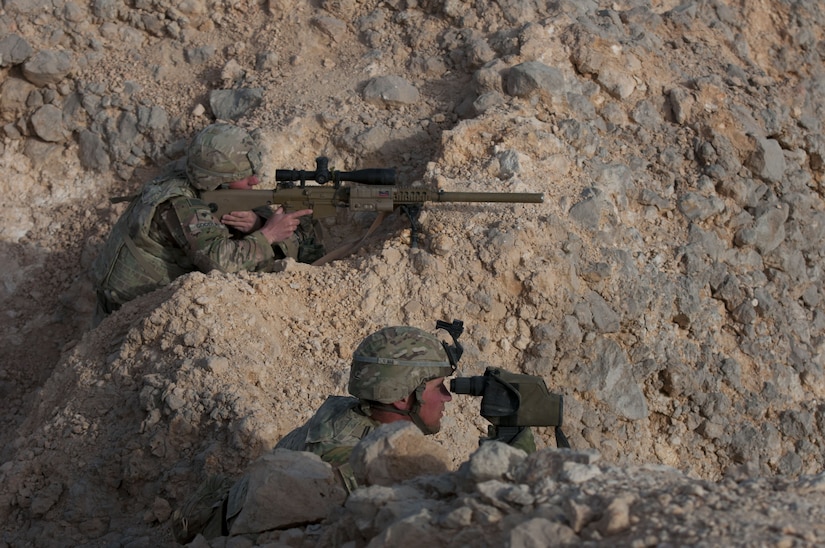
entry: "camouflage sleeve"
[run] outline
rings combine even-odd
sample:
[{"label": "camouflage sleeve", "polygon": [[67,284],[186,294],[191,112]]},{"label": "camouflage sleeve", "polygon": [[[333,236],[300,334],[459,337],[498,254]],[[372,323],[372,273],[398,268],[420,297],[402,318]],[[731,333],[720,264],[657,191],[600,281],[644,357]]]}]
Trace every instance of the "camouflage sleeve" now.
[{"label": "camouflage sleeve", "polygon": [[307,441],[308,434],[310,427],[309,423],[304,425],[295,429],[282,438],[276,445],[275,448],[280,448],[301,451],[308,451],[314,453],[334,467],[347,463],[355,445],[342,444],[335,441]]},{"label": "camouflage sleeve", "polygon": [[338,476],[347,492],[350,494],[359,486],[353,470],[349,462],[350,456],[355,448],[351,446],[343,446],[339,445],[328,449],[315,448],[315,452],[326,462],[330,464],[336,471]]},{"label": "camouflage sleeve", "polygon": [[531,428],[525,426],[509,443],[511,446],[522,450],[529,454],[533,453],[537,450],[534,436]]},{"label": "camouflage sleeve", "polygon": [[354,447],[350,446],[336,446],[318,454],[324,461],[335,467],[348,463],[351,454],[352,454]]},{"label": "camouflage sleeve", "polygon": [[500,427],[488,426],[488,437],[482,438],[481,442],[490,441],[497,441],[505,443],[511,446],[524,451],[528,454],[534,453],[537,449],[533,433],[531,427]]},{"label": "camouflage sleeve", "polygon": [[321,459],[331,465],[336,472],[337,476],[348,493],[352,493],[358,486],[352,467],[349,463],[349,459],[355,447],[348,445],[343,445],[332,443],[306,442],[307,424],[290,433],[277,444],[275,448],[281,448],[311,452],[321,457]]},{"label": "camouflage sleeve", "polygon": [[244,270],[257,271],[267,270],[274,260],[274,251],[261,232],[257,231],[242,237],[233,237],[226,226],[216,219],[204,201],[195,198],[181,197],[172,199],[165,220],[167,226],[178,244],[185,252],[194,265],[201,271],[219,270],[225,272],[236,272]]}]

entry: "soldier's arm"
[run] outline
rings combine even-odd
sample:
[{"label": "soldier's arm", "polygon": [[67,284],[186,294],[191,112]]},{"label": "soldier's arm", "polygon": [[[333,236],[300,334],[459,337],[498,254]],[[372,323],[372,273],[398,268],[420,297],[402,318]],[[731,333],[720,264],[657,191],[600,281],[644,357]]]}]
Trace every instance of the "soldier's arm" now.
[{"label": "soldier's arm", "polygon": [[523,450],[529,455],[537,450],[534,436],[531,428],[525,427],[508,443],[513,447]]},{"label": "soldier's arm", "polygon": [[312,210],[308,209],[285,213],[282,208],[278,208],[271,217],[266,220],[260,231],[271,245],[272,244],[285,241],[292,236],[300,224],[300,217],[312,214]]},{"label": "soldier's arm", "polygon": [[221,223],[241,234],[249,234],[263,227],[264,219],[254,211],[234,211],[224,215],[220,219]]},{"label": "soldier's arm", "polygon": [[320,455],[323,460],[331,465],[337,471],[337,476],[349,495],[358,487],[358,485],[353,469],[349,463],[349,459],[354,447],[350,446],[338,446],[328,450]]},{"label": "soldier's arm", "polygon": [[268,240],[261,231],[256,231],[241,238],[232,238],[228,228],[215,218],[205,202],[194,198],[183,197],[171,200],[163,215],[163,220],[176,242],[185,252],[194,265],[203,272],[218,270],[225,272],[235,272],[243,270],[263,270],[274,260],[274,252]]}]

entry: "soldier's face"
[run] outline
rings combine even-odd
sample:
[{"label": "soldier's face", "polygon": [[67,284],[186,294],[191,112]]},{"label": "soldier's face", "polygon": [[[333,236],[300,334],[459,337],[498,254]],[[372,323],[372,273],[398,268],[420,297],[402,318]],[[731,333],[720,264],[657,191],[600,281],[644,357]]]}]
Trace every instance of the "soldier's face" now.
[{"label": "soldier's face", "polygon": [[228,186],[231,189],[251,189],[260,182],[255,174],[248,177],[237,181],[230,182]]},{"label": "soldier's face", "polygon": [[424,423],[434,431],[438,431],[445,407],[445,403],[452,400],[451,394],[444,383],[445,378],[441,377],[426,382],[425,387],[421,399],[421,405],[418,413]]}]

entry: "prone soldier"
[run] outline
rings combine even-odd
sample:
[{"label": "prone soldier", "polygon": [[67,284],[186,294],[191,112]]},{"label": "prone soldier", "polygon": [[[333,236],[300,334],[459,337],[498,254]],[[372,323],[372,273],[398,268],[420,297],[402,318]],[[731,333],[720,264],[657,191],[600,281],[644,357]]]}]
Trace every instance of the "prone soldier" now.
[{"label": "prone soldier", "polygon": [[91,269],[98,302],[94,325],[132,299],[166,285],[181,275],[194,271],[273,271],[277,266],[277,260],[289,257],[309,263],[323,255],[323,246],[307,215],[313,214],[311,208],[285,213],[281,210],[231,211],[217,218],[201,198],[201,193],[222,187],[247,191],[259,183],[258,176],[261,169],[261,151],[251,135],[244,129],[234,125],[219,123],[208,126],[199,132],[190,143],[185,160],[176,163],[163,174],[145,185],[115,225]]}]

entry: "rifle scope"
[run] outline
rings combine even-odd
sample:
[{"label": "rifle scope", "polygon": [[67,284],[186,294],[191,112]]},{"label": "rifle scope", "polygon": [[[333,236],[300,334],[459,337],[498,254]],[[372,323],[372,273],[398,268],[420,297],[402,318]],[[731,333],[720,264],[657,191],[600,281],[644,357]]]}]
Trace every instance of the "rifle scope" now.
[{"label": "rifle scope", "polygon": [[277,169],[275,176],[276,181],[298,181],[302,184],[309,180],[321,185],[331,182],[337,184],[344,181],[370,185],[394,185],[396,181],[396,173],[394,168],[371,168],[352,171],[342,171],[330,170],[328,166],[330,160],[326,157],[317,157],[315,171]]}]

